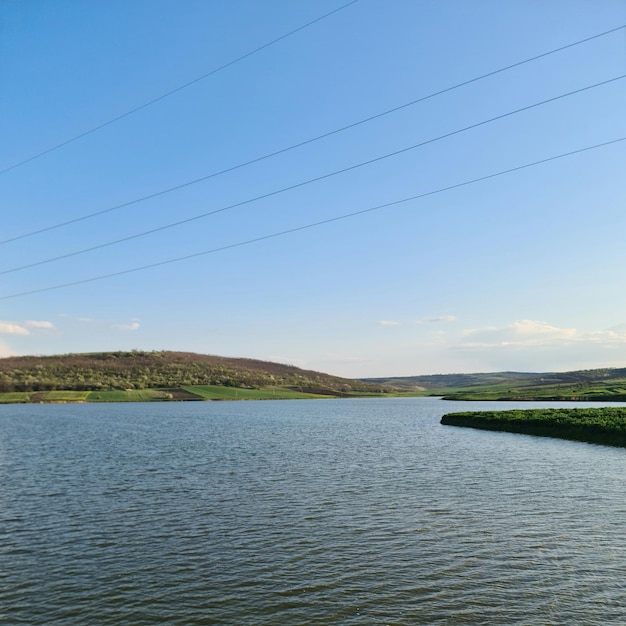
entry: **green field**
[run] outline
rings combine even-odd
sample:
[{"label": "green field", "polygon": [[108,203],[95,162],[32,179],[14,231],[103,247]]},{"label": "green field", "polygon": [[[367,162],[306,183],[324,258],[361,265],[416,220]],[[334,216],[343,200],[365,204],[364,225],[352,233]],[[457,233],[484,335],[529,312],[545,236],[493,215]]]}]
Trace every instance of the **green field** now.
[{"label": "green field", "polygon": [[26,403],[30,402],[30,398],[33,394],[33,392],[8,392],[4,393],[0,393],[0,403]]},{"label": "green field", "polygon": [[86,391],[62,391],[51,391],[32,394],[31,401],[32,399],[48,402],[82,402],[86,400],[90,392]]},{"label": "green field", "polygon": [[626,447],[626,408],[616,407],[605,407],[601,408],[559,409],[540,409],[468,412],[451,413],[442,417],[440,424],[488,430],[509,432],[559,438],[613,446]]},{"label": "green field", "polygon": [[508,382],[490,385],[480,385],[469,387],[452,387],[437,389],[432,389],[420,393],[420,395],[439,396],[449,400],[492,401],[505,400],[596,401],[626,401],[626,380],[620,379],[603,382],[599,382],[591,384],[540,384],[532,383],[513,386]]},{"label": "green field", "polygon": [[[140,402],[206,400],[256,400],[315,399],[337,397],[337,394],[326,394],[321,389],[319,393],[299,391],[282,387],[275,387],[259,389],[240,388],[211,385],[192,385],[170,389],[117,390],[105,391],[59,391],[37,392],[12,392],[0,393],[0,403],[27,403],[100,402]],[[355,392],[343,394],[349,397],[373,396],[381,398],[381,394],[371,394]]]},{"label": "green field", "polygon": [[90,392],[86,391],[62,391],[30,392],[14,392],[0,393],[0,403],[68,403],[85,402]]},{"label": "green field", "polygon": [[541,373],[519,372],[505,372],[462,374],[446,374],[393,378],[363,379],[368,382],[372,382],[394,388],[400,391],[412,391],[414,395],[427,396],[438,396],[448,400],[492,401],[501,400],[582,401],[626,401],[626,368],[601,368],[592,370],[580,370],[565,372],[545,372]]},{"label": "green field", "polygon": [[141,402],[171,400],[171,394],[158,390],[101,391],[94,392],[86,391],[62,391],[32,392],[14,392],[0,393],[0,404],[5,403],[69,403],[92,402]]},{"label": "green field", "polygon": [[327,398],[332,396],[318,394],[304,393],[283,388],[247,389],[206,385],[183,386],[184,390],[208,400],[252,400],[281,399],[304,399]]},{"label": "green field", "polygon": [[90,402],[139,402],[162,401],[171,399],[170,394],[163,391],[151,389],[143,390],[122,390],[106,391],[88,392],[87,401]]}]

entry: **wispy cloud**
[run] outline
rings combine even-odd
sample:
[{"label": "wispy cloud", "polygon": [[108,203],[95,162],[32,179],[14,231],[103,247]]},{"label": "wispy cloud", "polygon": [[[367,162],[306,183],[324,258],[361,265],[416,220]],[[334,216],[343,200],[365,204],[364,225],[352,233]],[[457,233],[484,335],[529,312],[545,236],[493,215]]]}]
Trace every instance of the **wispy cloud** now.
[{"label": "wispy cloud", "polygon": [[25,327],[31,328],[48,329],[54,329],[54,325],[52,322],[46,321],[28,320],[23,323]]},{"label": "wispy cloud", "polygon": [[457,317],[453,315],[442,315],[444,316],[439,316],[427,318],[423,318],[415,321],[416,324],[424,324],[439,323],[452,322],[457,320]]},{"label": "wispy cloud", "polygon": [[113,323],[109,320],[80,316],[75,316],[67,314],[61,314],[58,316],[69,321],[82,325],[88,325],[95,326],[102,329],[106,328],[119,331],[137,331],[141,326],[137,318],[131,318],[127,323]]},{"label": "wispy cloud", "polygon": [[583,337],[577,337],[577,330],[573,328],[561,328],[550,325],[545,322],[532,320],[519,320],[505,327],[490,327],[478,329],[464,330],[464,338],[455,348],[460,349],[477,349],[510,348],[534,346],[538,347],[545,346],[565,345],[583,339]]},{"label": "wispy cloud", "polygon": [[401,322],[386,320],[380,320],[376,322],[378,323],[377,324],[381,326],[399,326]]},{"label": "wispy cloud", "polygon": [[124,331],[134,331],[140,329],[140,325],[138,321],[133,321],[126,324],[115,324],[111,325],[112,329]]},{"label": "wispy cloud", "polygon": [[626,344],[626,327],[621,330],[612,329],[601,331],[594,331],[581,337],[581,341],[594,344],[606,346],[606,347],[617,346]]},{"label": "wispy cloud", "polygon": [[26,336],[31,335],[31,331],[28,329],[38,330],[42,329],[47,330],[54,329],[54,324],[48,321],[31,320],[17,322],[13,321],[0,321],[0,334]]},{"label": "wispy cloud", "polygon": [[0,321],[0,334],[19,335],[28,335],[30,334],[29,330],[22,325],[18,324],[12,322]]},{"label": "wispy cloud", "polygon": [[86,324],[94,323],[98,321],[97,319],[87,317],[75,316],[65,313],[61,313],[63,314],[59,314],[59,317],[75,322]]}]

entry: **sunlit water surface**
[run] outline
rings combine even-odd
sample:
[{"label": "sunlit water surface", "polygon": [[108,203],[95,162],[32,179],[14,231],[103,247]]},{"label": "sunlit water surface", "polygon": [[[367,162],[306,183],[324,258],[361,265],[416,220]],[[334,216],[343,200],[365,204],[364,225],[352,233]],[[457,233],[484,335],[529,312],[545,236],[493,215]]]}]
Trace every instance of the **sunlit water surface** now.
[{"label": "sunlit water surface", "polygon": [[438,419],[447,411],[520,405],[448,403],[437,399],[342,400],[37,406],[0,406],[0,624],[181,624],[292,624],[497,625],[626,624],[626,518],[625,479],[626,450],[558,440],[441,426]]}]

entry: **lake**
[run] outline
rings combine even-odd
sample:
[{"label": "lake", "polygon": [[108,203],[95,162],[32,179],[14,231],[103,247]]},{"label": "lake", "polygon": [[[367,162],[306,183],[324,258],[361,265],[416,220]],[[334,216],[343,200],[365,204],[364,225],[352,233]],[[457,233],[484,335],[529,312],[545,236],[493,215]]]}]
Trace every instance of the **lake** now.
[{"label": "lake", "polygon": [[[625,449],[552,439],[441,426],[438,421],[445,412],[521,407],[519,403],[470,403],[418,398],[387,399],[0,406],[0,624],[134,625],[153,624],[198,625],[414,625],[418,624],[485,625],[626,624],[626,546]],[[522,407],[581,406],[573,403],[523,403]]]}]

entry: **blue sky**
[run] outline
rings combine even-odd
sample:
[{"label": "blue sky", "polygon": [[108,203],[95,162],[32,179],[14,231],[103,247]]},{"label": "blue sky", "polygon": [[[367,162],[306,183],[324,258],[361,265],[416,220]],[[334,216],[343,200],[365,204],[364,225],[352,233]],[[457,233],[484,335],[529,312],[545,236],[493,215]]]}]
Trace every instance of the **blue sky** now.
[{"label": "blue sky", "polygon": [[[397,205],[260,241],[100,280],[90,279],[249,241],[448,187],[626,136],[626,80],[620,79],[482,125],[392,157],[286,191],[281,190],[601,82],[626,75],[626,29],[621,30],[494,75],[268,159],[132,205],[37,234],[29,233],[111,208],[278,151],[529,58],[626,24],[626,4],[621,0],[430,0],[360,0],[114,123],[34,159],[28,159],[223,66],[346,4],[340,0],[292,1],[119,0],[93,1],[4,0],[0,7],[0,203],[0,354],[48,354],[126,349],[166,349],[273,360],[351,377],[508,370],[547,371],[626,365],[626,140]],[[273,195],[148,235],[135,235],[269,194]]]}]

